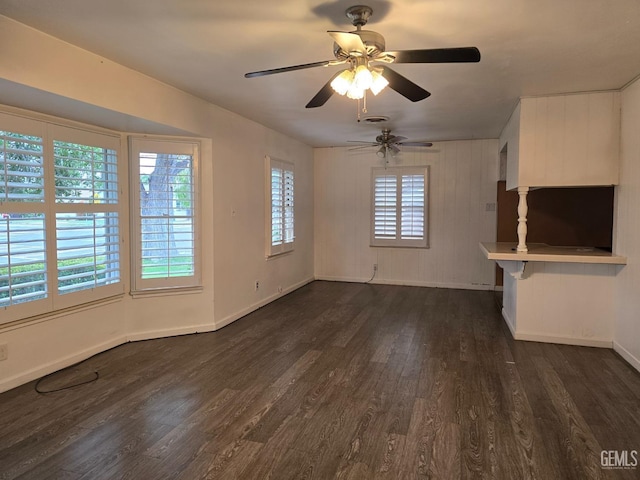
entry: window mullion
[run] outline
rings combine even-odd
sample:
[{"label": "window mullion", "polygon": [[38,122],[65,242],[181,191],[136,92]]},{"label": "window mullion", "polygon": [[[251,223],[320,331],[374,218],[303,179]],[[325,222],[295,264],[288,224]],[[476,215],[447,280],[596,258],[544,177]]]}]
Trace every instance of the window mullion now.
[{"label": "window mullion", "polygon": [[46,241],[45,246],[46,254],[47,288],[48,298],[51,304],[51,309],[55,308],[58,296],[57,285],[57,255],[56,222],[55,185],[55,168],[53,138],[53,134],[51,125],[47,125],[43,140],[44,172],[44,194],[45,200],[44,204],[45,222],[45,237]]}]

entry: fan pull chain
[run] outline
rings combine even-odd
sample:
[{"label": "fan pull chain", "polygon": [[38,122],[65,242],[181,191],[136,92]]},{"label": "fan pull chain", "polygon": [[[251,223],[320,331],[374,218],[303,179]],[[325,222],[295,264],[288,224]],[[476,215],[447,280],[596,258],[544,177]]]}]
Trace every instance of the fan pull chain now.
[{"label": "fan pull chain", "polygon": [[366,91],[364,91],[363,100],[362,98],[363,104],[362,109],[360,106],[361,99],[357,99],[357,122],[360,123],[361,121],[361,112],[366,114],[367,112]]}]

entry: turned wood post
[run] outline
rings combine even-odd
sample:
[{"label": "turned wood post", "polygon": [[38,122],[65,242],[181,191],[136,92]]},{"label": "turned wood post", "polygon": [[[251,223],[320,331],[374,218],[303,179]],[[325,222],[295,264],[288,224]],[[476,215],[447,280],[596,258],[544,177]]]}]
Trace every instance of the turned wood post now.
[{"label": "turned wood post", "polygon": [[527,195],[529,191],[529,187],[518,187],[519,202],[518,205],[518,224],[517,228],[518,240],[517,252],[527,252],[528,250],[526,243],[527,229],[527,215],[528,211],[527,200]]}]

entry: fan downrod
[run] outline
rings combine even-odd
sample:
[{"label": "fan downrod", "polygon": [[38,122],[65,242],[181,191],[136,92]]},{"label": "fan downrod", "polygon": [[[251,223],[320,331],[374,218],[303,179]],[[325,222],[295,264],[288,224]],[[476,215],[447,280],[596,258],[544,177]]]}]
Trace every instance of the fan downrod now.
[{"label": "fan downrod", "polygon": [[373,12],[372,8],[368,6],[362,5],[350,6],[345,12],[345,15],[349,18],[352,24],[357,27],[361,27],[365,25]]}]

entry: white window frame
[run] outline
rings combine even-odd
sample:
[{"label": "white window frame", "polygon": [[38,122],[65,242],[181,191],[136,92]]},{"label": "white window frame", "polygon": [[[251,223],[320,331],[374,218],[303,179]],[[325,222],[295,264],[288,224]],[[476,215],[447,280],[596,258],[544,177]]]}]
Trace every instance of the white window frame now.
[{"label": "white window frame", "polygon": [[[201,142],[190,138],[160,137],[143,137],[129,136],[130,171],[131,267],[131,294],[135,296],[139,295],[202,291],[201,265],[200,184],[200,162]],[[187,155],[192,155],[192,178],[193,190],[192,207],[190,216],[193,228],[193,275],[172,277],[142,278],[142,245],[141,232],[142,218],[140,214],[140,153],[149,153]]]},{"label": "white window frame", "polygon": [[[123,293],[122,262],[124,251],[122,247],[122,176],[121,134],[82,126],[72,126],[56,122],[31,118],[26,115],[1,111],[0,116],[0,130],[35,136],[42,138],[44,174],[44,200],[40,202],[13,202],[0,200],[0,212],[22,214],[40,213],[44,215],[45,254],[46,270],[46,298],[0,307],[1,316],[0,324],[16,321],[50,313],[113,297]],[[113,212],[118,218],[117,229],[118,257],[117,280],[111,283],[68,293],[59,293],[57,264],[58,250],[56,224],[56,214],[63,213],[89,214]],[[111,204],[91,203],[61,203],[55,201],[54,141],[68,142],[113,150],[117,158],[117,170],[118,182],[116,202]]]},{"label": "white window frame", "polygon": [[[410,167],[372,168],[371,185],[371,208],[370,231],[370,246],[375,247],[429,248],[428,236],[429,230],[428,226],[429,170],[428,166],[422,167]],[[402,203],[403,197],[402,182],[403,176],[423,176],[424,180],[424,185],[423,234],[421,239],[402,237]],[[395,181],[395,203],[392,204],[395,209],[395,236],[382,238],[375,233],[376,227],[376,178],[383,177],[393,177]]]},{"label": "white window frame", "polygon": [[[295,247],[295,163],[271,157],[267,155],[265,159],[265,233],[266,257],[269,258],[293,251]],[[282,172],[283,183],[280,196],[274,189],[274,184],[272,180],[272,173],[275,169]],[[273,241],[274,220],[278,223],[282,233],[282,241]],[[274,204],[274,194],[278,196],[279,204]],[[274,216],[275,209],[279,210],[279,217]],[[291,221],[291,226],[287,228],[287,221]]]}]

